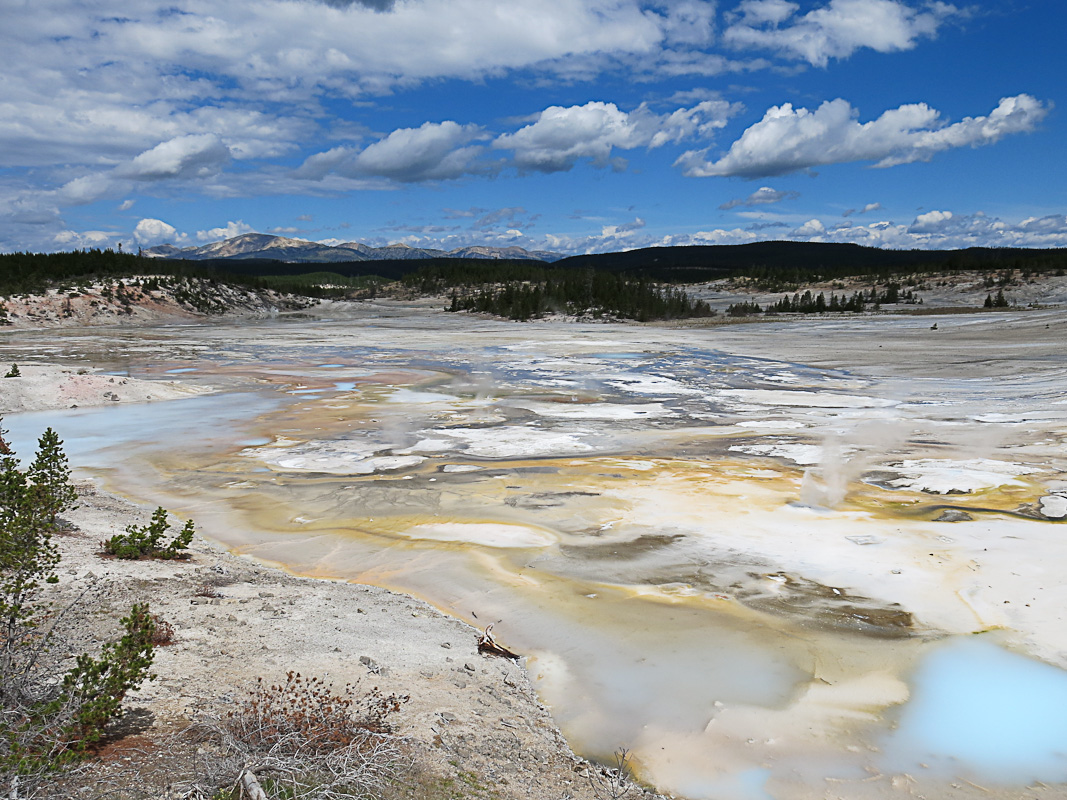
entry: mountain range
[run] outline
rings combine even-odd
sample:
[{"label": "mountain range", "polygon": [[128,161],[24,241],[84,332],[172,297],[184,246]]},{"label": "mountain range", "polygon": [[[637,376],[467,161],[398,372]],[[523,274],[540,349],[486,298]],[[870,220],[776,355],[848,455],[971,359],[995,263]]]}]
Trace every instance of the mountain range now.
[{"label": "mountain range", "polygon": [[402,244],[393,244],[383,247],[373,247],[357,242],[347,242],[335,245],[330,245],[268,234],[248,233],[229,239],[200,246],[181,248],[171,245],[161,245],[143,250],[142,255],[155,258],[188,260],[263,259],[294,263],[328,263],[362,261],[433,259],[442,258],[495,260],[499,259],[553,262],[563,258],[562,254],[545,251],[528,251],[520,247],[503,247],[471,246],[448,251],[436,249],[417,248]]}]

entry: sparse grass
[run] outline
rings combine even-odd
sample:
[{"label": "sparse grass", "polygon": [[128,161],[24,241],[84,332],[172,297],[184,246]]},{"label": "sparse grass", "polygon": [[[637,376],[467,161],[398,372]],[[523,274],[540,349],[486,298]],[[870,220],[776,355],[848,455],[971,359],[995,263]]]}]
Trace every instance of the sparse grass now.
[{"label": "sparse grass", "polygon": [[383,788],[379,800],[499,800],[500,796],[497,791],[485,785],[473,772],[461,770],[454,776],[440,776],[412,770],[401,779]]}]

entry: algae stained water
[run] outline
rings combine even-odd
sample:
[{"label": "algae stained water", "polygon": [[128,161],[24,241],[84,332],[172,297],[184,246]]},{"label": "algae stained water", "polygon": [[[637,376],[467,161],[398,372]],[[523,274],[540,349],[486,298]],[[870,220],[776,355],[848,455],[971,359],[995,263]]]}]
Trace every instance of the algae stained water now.
[{"label": "algae stained water", "polygon": [[[1054,401],[1064,375],[1046,368],[1014,376],[1009,384],[843,364],[816,366],[771,355],[765,346],[732,338],[728,347],[712,332],[636,327],[475,322],[437,314],[370,310],[346,320],[190,327],[136,334],[10,338],[3,347],[22,358],[30,350],[75,363],[94,362],[139,377],[174,377],[219,387],[216,395],[172,402],[10,416],[20,451],[45,424],[60,430],[74,463],[112,489],[195,518],[205,534],[234,549],[304,574],[372,582],[416,594],[477,625],[491,623],[508,646],[523,652],[543,698],[577,750],[597,758],[627,747],[641,776],[662,789],[693,797],[806,797],[830,779],[855,797],[876,796],[903,774],[932,791],[957,779],[988,783],[1007,796],[1028,780],[1063,781],[1046,763],[1067,749],[1054,726],[1031,763],[985,769],[977,742],[967,752],[946,750],[930,719],[963,715],[962,705],[930,708],[930,686],[966,669],[952,648],[959,637],[999,629],[983,658],[1030,659],[1060,676],[1067,636],[1058,620],[1067,592],[1044,568],[1067,557],[1059,520],[1067,503],[1064,451],[1067,407]],[[1005,718],[1004,725],[1027,726],[1032,718]]]}]

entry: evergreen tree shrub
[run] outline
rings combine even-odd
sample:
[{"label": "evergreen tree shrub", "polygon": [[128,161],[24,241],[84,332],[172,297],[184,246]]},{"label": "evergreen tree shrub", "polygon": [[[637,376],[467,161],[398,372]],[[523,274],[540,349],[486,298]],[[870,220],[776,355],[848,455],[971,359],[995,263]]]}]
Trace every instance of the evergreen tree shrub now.
[{"label": "evergreen tree shrub", "polygon": [[62,449],[63,443],[54,430],[49,427],[39,439],[37,454],[26,475],[32,483],[38,495],[37,501],[50,526],[55,528],[57,515],[74,507],[78,494],[70,482],[71,470],[66,456]]},{"label": "evergreen tree shrub", "polygon": [[192,520],[188,520],[180,532],[164,545],[164,537],[171,524],[167,521],[168,513],[163,507],[158,507],[154,513],[150,523],[145,526],[127,526],[125,534],[116,534],[104,542],[103,546],[106,553],[124,559],[154,558],[168,560],[185,559],[189,557],[187,550],[195,533],[195,528]]},{"label": "evergreen tree shrub", "polygon": [[[124,633],[120,640],[104,646],[97,657],[87,653],[76,654],[70,666],[70,643],[61,634],[59,624],[76,606],[58,609],[43,595],[44,586],[59,582],[55,572],[61,557],[52,540],[55,505],[41,486],[48,483],[40,469],[37,473],[38,485],[28,472],[23,472],[0,427],[0,792],[9,797],[32,797],[49,775],[84,758],[100,739],[108,722],[118,714],[124,696],[147,677],[153,655],[152,638],[155,626],[146,604],[136,604],[122,621]],[[55,447],[48,456],[39,452],[34,464],[66,463],[57,438],[47,438]]]}]

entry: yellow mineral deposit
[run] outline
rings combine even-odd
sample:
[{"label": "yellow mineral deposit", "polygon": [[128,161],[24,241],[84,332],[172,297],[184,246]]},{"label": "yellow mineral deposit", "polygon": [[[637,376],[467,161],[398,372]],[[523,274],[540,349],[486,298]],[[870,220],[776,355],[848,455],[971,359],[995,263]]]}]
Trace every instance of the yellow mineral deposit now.
[{"label": "yellow mineral deposit", "polygon": [[[294,342],[294,328],[229,333],[215,358],[195,358],[196,381],[224,388],[222,396],[199,398],[194,422],[163,410],[142,412],[146,431],[169,427],[169,437],[119,435],[103,415],[68,418],[98,443],[124,446],[124,459],[97,470],[109,487],[196,517],[204,532],[233,549],[311,576],[371,582],[414,594],[483,628],[491,623],[500,642],[524,655],[539,690],[575,749],[597,757],[628,747],[641,776],[663,790],[695,798],[821,798],[828,779],[842,782],[844,797],[881,797],[907,779],[932,793],[955,776],[987,780],[981,749],[1000,736],[1018,736],[1034,717],[1012,719],[973,744],[928,722],[929,692],[971,663],[986,665],[993,683],[1041,665],[1052,697],[1062,689],[1067,661],[1067,586],[1054,572],[1067,561],[1067,539],[1058,523],[1067,508],[1067,406],[1046,396],[1060,375],[1016,376],[1009,390],[961,376],[906,376],[884,362],[851,374],[803,364],[820,360],[809,341],[778,340],[796,351],[792,361],[778,361],[733,331],[728,355],[699,330],[681,347],[669,331],[539,326],[536,344],[510,326],[485,324],[486,332],[375,325],[316,329],[315,344]],[[1016,750],[1002,773],[1018,783],[993,786],[1006,797],[1028,780],[1067,781],[1063,763]],[[978,650],[954,651],[958,638],[997,629]],[[1053,742],[1033,744],[1033,753],[1055,752],[1060,730],[1052,723],[1037,725]],[[142,367],[144,376],[177,374],[182,362],[160,362]],[[951,716],[971,700],[963,696],[937,713]],[[934,350],[930,362],[944,370],[951,357]],[[972,328],[975,347],[997,341]],[[270,342],[278,342],[267,363],[256,358]],[[910,348],[916,332],[906,327],[901,340]],[[825,333],[849,343],[847,330]],[[908,747],[894,728],[907,725]]]}]

